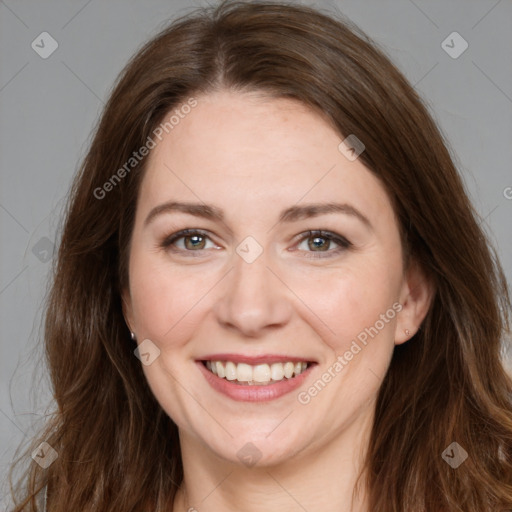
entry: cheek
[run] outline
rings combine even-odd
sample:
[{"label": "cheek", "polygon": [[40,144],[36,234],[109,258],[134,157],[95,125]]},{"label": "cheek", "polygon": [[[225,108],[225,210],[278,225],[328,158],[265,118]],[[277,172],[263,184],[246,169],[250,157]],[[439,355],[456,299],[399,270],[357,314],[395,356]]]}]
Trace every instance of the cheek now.
[{"label": "cheek", "polygon": [[198,313],[201,301],[210,287],[201,273],[179,268],[171,265],[159,262],[159,258],[150,257],[135,253],[132,258],[130,279],[132,303],[136,324],[142,335],[154,341],[161,349],[165,349],[171,341],[175,344],[177,340],[183,339],[187,330],[193,331],[194,325],[194,315]]},{"label": "cheek", "polygon": [[[364,345],[365,333],[370,340],[377,336],[374,327],[378,332],[379,339],[394,341],[394,327],[397,305],[393,309],[400,281],[400,267],[391,263],[382,263],[380,258],[373,258],[360,263],[347,264],[335,269],[312,269],[307,272],[297,272],[289,273],[287,282],[294,291],[303,301],[309,311],[307,321],[312,325],[316,325],[318,332],[327,345],[337,354],[342,353],[350,348],[351,342],[358,337]],[[369,329],[374,337],[369,336]]]},{"label": "cheek", "polygon": [[190,358],[188,343],[197,329],[204,306],[202,299],[211,286],[200,272],[184,271],[158,260],[162,259],[143,252],[132,255],[130,281],[132,304],[136,324],[141,338],[150,339],[160,350],[158,357],[149,365],[144,365],[142,368],[153,394],[167,414],[180,426],[190,425],[194,423],[193,414],[189,412],[190,406],[190,395],[182,392],[186,374],[192,370],[192,362],[188,361],[189,366],[184,365],[184,361]]},{"label": "cheek", "polygon": [[339,423],[340,409],[350,414],[369,403],[377,392],[388,367],[393,353],[396,317],[401,308],[396,299],[396,291],[400,278],[399,267],[393,269],[386,266],[368,264],[360,267],[353,266],[326,273],[322,276],[317,273],[314,281],[302,280],[302,289],[296,288],[298,296],[307,297],[307,304],[315,314],[310,314],[308,321],[315,327],[327,349],[323,367],[316,381],[308,388],[304,388],[298,400],[302,404],[315,403],[320,408],[325,408],[325,422],[335,428]]}]

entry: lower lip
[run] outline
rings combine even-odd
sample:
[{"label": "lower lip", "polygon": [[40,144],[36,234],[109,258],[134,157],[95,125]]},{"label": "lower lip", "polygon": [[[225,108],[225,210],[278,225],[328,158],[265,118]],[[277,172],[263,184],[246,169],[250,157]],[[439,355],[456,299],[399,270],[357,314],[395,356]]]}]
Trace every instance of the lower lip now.
[{"label": "lower lip", "polygon": [[298,376],[290,379],[285,378],[281,381],[267,385],[241,385],[217,376],[207,369],[202,362],[198,361],[196,363],[210,385],[217,391],[237,401],[255,402],[268,401],[276,399],[296,389],[304,383],[305,379],[309,376],[310,372],[315,365],[308,366],[306,370]]}]

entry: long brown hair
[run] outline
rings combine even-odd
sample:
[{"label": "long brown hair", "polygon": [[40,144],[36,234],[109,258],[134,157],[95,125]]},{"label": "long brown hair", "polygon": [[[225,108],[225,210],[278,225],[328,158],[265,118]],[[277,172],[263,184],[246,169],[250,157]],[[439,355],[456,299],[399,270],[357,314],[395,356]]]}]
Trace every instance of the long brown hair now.
[{"label": "long brown hair", "polygon": [[[155,400],[134,353],[122,312],[121,291],[128,285],[127,262],[138,192],[146,162],[145,158],[116,181],[111,178],[146,143],[167,114],[190,98],[223,88],[238,91],[260,91],[276,98],[293,98],[326,115],[341,137],[354,134],[366,145],[360,159],[381,181],[394,205],[406,254],[420,264],[437,289],[429,313],[414,338],[396,348],[379,393],[367,459],[368,479],[365,483],[371,512],[492,512],[512,510],[512,383],[500,362],[501,338],[509,331],[510,300],[502,269],[482,230],[441,135],[415,90],[366,36],[348,22],[294,3],[224,2],[215,7],[202,8],[175,21],[134,56],[117,81],[70,194],[45,320],[45,348],[57,408],[46,428],[27,450],[28,455],[44,440],[58,453],[58,458],[45,470],[33,461],[15,490],[20,497],[14,512],[38,510],[32,498],[47,485],[49,512],[168,511],[183,477],[177,427]],[[455,470],[441,455],[455,441],[468,453],[468,458]]]}]

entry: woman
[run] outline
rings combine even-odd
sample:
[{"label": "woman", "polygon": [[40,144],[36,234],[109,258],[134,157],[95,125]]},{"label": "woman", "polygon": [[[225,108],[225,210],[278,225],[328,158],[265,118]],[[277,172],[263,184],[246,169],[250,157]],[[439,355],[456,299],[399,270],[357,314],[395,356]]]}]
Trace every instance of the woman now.
[{"label": "woman", "polygon": [[178,20],[150,42],[128,64],[115,87],[71,193],[46,319],[46,348],[58,409],[52,422],[31,448],[46,464],[33,464],[19,490],[22,495],[15,512],[29,510],[31,498],[45,494],[47,511],[192,511],[271,510],[481,512],[512,510],[512,439],[511,382],[500,362],[501,337],[508,329],[510,304],[504,275],[484,236],[440,134],[415,91],[382,53],[358,31],[309,7],[282,4],[228,2]]}]

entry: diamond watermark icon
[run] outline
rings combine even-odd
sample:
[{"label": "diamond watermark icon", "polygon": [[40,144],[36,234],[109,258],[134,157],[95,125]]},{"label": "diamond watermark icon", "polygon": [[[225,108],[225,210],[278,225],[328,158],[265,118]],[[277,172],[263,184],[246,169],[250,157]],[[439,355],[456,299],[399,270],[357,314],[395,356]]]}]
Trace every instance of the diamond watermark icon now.
[{"label": "diamond watermark icon", "polygon": [[454,31],[446,37],[441,44],[442,49],[453,59],[456,59],[462,55],[466,51],[468,47],[468,43],[459,33]]},{"label": "diamond watermark icon", "polygon": [[453,442],[443,451],[442,456],[443,460],[449,464],[453,469],[457,469],[468,457],[468,453],[457,442]]},{"label": "diamond watermark icon", "polygon": [[58,454],[56,450],[52,448],[52,446],[46,442],[42,442],[31,454],[32,459],[44,469],[48,468],[58,457]]},{"label": "diamond watermark icon", "polygon": [[241,462],[248,467],[252,467],[259,461],[262,456],[262,452],[251,442],[247,442],[237,453],[237,455]]},{"label": "diamond watermark icon", "polygon": [[59,46],[56,40],[47,32],[42,32],[32,41],[31,46],[34,51],[43,59],[49,58],[55,51]]},{"label": "diamond watermark icon", "polygon": [[140,359],[143,365],[148,366],[152,364],[160,355],[160,349],[149,339],[144,339],[138,346],[134,351],[134,353],[138,359]]},{"label": "diamond watermark icon", "polygon": [[32,252],[42,263],[46,263],[52,258],[54,250],[54,245],[48,237],[44,236],[32,247]]},{"label": "diamond watermark icon", "polygon": [[248,236],[237,246],[236,251],[238,255],[244,259],[247,263],[251,263],[255,261],[263,252],[262,246],[258,243],[254,237]]},{"label": "diamond watermark icon", "polygon": [[342,141],[338,146],[338,150],[350,161],[355,161],[361,153],[363,153],[365,149],[364,143],[355,135],[351,134]]}]

